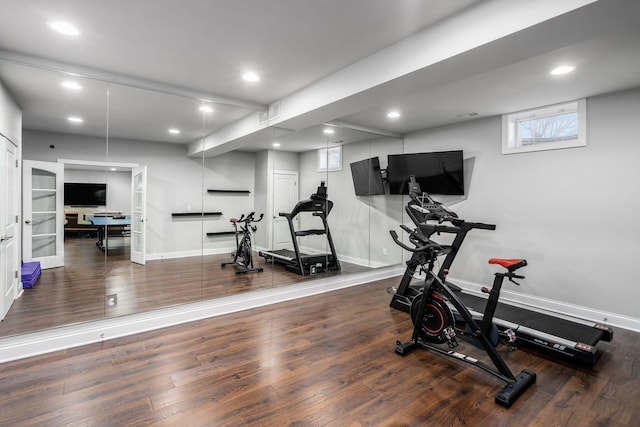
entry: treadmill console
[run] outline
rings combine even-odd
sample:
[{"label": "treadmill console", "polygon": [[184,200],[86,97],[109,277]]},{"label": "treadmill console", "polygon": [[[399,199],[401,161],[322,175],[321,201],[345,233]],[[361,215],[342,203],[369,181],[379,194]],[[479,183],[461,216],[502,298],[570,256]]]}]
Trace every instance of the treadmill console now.
[{"label": "treadmill console", "polygon": [[316,193],[314,193],[309,197],[312,199],[327,199],[327,188],[325,185],[325,181],[321,181],[320,185],[317,189]]}]

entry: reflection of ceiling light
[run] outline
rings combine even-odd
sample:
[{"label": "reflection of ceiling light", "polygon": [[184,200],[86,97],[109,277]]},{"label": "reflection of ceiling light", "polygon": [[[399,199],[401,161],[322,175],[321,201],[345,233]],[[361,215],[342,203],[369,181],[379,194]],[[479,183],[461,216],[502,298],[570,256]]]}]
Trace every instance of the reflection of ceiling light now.
[{"label": "reflection of ceiling light", "polygon": [[400,113],[397,111],[391,111],[387,114],[387,118],[391,119],[395,119],[400,117]]},{"label": "reflection of ceiling light", "polygon": [[210,113],[214,111],[212,107],[205,105],[203,105],[199,107],[199,109],[200,111],[206,113]]},{"label": "reflection of ceiling light", "polygon": [[566,65],[562,65],[551,70],[550,73],[552,75],[561,75],[569,73],[575,70],[575,67],[573,66]]},{"label": "reflection of ceiling light", "polygon": [[79,30],[75,27],[67,22],[57,21],[51,21],[47,23],[50,28],[57,32],[67,35],[76,36],[80,34]]},{"label": "reflection of ceiling light", "polygon": [[254,82],[256,82],[260,80],[260,78],[256,73],[252,72],[246,72],[242,77],[245,81]]},{"label": "reflection of ceiling light", "polygon": [[62,82],[61,85],[62,86],[68,89],[74,90],[78,90],[82,89],[82,86],[75,82],[71,81],[64,81],[66,82]]},{"label": "reflection of ceiling light", "polygon": [[329,128],[327,128],[322,131],[326,134],[334,134],[334,130]]},{"label": "reflection of ceiling light", "polygon": [[280,143],[276,142],[274,142],[273,145],[273,147],[280,147],[281,145]]},{"label": "reflection of ceiling light", "polygon": [[68,116],[68,121],[74,123],[83,123],[83,119],[79,117],[73,116],[69,117]]},{"label": "reflection of ceiling light", "polygon": [[167,131],[170,133],[175,135],[180,134],[180,130],[175,128],[171,128]]}]

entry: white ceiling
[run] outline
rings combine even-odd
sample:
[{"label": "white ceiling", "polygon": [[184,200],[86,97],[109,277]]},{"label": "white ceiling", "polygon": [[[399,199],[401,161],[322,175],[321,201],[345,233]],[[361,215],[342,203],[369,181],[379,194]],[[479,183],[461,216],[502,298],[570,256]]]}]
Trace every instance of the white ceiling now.
[{"label": "white ceiling", "polygon": [[[640,3],[636,0],[526,0],[515,2],[508,0],[236,0],[148,0],[103,2],[80,0],[0,0],[0,65],[0,80],[8,87],[24,110],[24,128],[104,136],[108,114],[110,137],[193,144],[206,134],[213,143],[207,153],[213,155],[234,149],[256,150],[270,147],[272,134],[281,136],[291,129],[289,151],[304,151],[318,142],[319,123],[335,122],[397,136],[423,129],[471,119],[466,114],[484,117],[640,86]],[[70,94],[59,87],[62,75],[51,70],[74,72],[94,78],[82,79],[83,93]],[[73,22],[82,33],[73,39],[51,32],[45,22],[54,18]],[[251,117],[274,103],[282,107],[283,114],[266,125]],[[552,79],[547,71],[563,61],[578,66],[573,75]],[[261,81],[250,85],[239,77],[249,68],[261,74]],[[214,113],[205,116],[196,110],[203,99],[213,101]],[[85,123],[71,128],[64,118],[70,114],[83,114]],[[337,137],[348,143],[365,137],[362,131],[347,136],[345,128]],[[385,117],[390,107],[402,111],[402,117],[392,122]],[[167,135],[168,127],[181,127],[179,137]],[[312,101],[301,107],[305,94],[313,94]],[[426,62],[431,51],[436,59]]]}]

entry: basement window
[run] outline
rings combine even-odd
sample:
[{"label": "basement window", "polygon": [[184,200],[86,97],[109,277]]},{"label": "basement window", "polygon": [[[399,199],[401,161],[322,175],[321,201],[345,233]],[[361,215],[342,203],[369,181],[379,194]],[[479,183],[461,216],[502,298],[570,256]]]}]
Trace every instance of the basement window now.
[{"label": "basement window", "polygon": [[582,99],[577,101],[508,114],[502,116],[502,154],[508,154],[578,147],[586,146],[586,100]]},{"label": "basement window", "polygon": [[342,171],[342,146],[336,146],[338,147],[324,148],[318,150],[318,172],[333,171]]}]

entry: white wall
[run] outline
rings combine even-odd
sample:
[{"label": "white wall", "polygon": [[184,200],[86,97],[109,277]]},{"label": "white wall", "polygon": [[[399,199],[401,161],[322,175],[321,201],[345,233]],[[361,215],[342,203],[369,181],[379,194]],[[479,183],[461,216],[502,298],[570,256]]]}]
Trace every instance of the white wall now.
[{"label": "white wall", "polygon": [[[597,310],[605,318],[607,312],[640,320],[637,302],[640,298],[640,289],[635,282],[635,263],[640,257],[640,224],[635,219],[640,208],[640,143],[640,89],[588,98],[588,147],[501,156],[501,120],[496,117],[409,134],[405,139],[405,152],[434,151],[456,149],[464,150],[465,159],[473,158],[473,172],[467,192],[467,199],[456,204],[453,209],[464,219],[497,224],[496,231],[473,230],[451,269],[451,277],[474,283],[489,283],[495,268],[486,264],[489,257],[525,257],[530,263],[522,272],[528,277],[516,291],[534,300],[544,298],[560,304],[576,305]],[[514,290],[515,286],[507,285],[507,290]]]},{"label": "white wall", "polygon": [[[254,201],[256,177],[255,154],[250,152],[243,152],[237,151],[224,154],[214,158],[204,159],[205,170],[204,181],[204,211],[220,211],[224,214],[220,217],[206,218],[203,224],[204,228],[204,233],[220,231],[234,231],[229,219],[237,218],[254,210]],[[205,237],[204,253],[218,253],[229,252],[235,248],[235,236],[225,236]],[[206,189],[246,190],[251,193],[206,193]]]},{"label": "white wall", "polygon": [[299,153],[291,152],[277,151],[273,150],[273,169],[279,171],[299,171],[300,165]]},{"label": "white wall", "polygon": [[22,139],[22,112],[18,105],[11,94],[7,90],[0,80],[0,132],[2,134],[20,147]]}]

